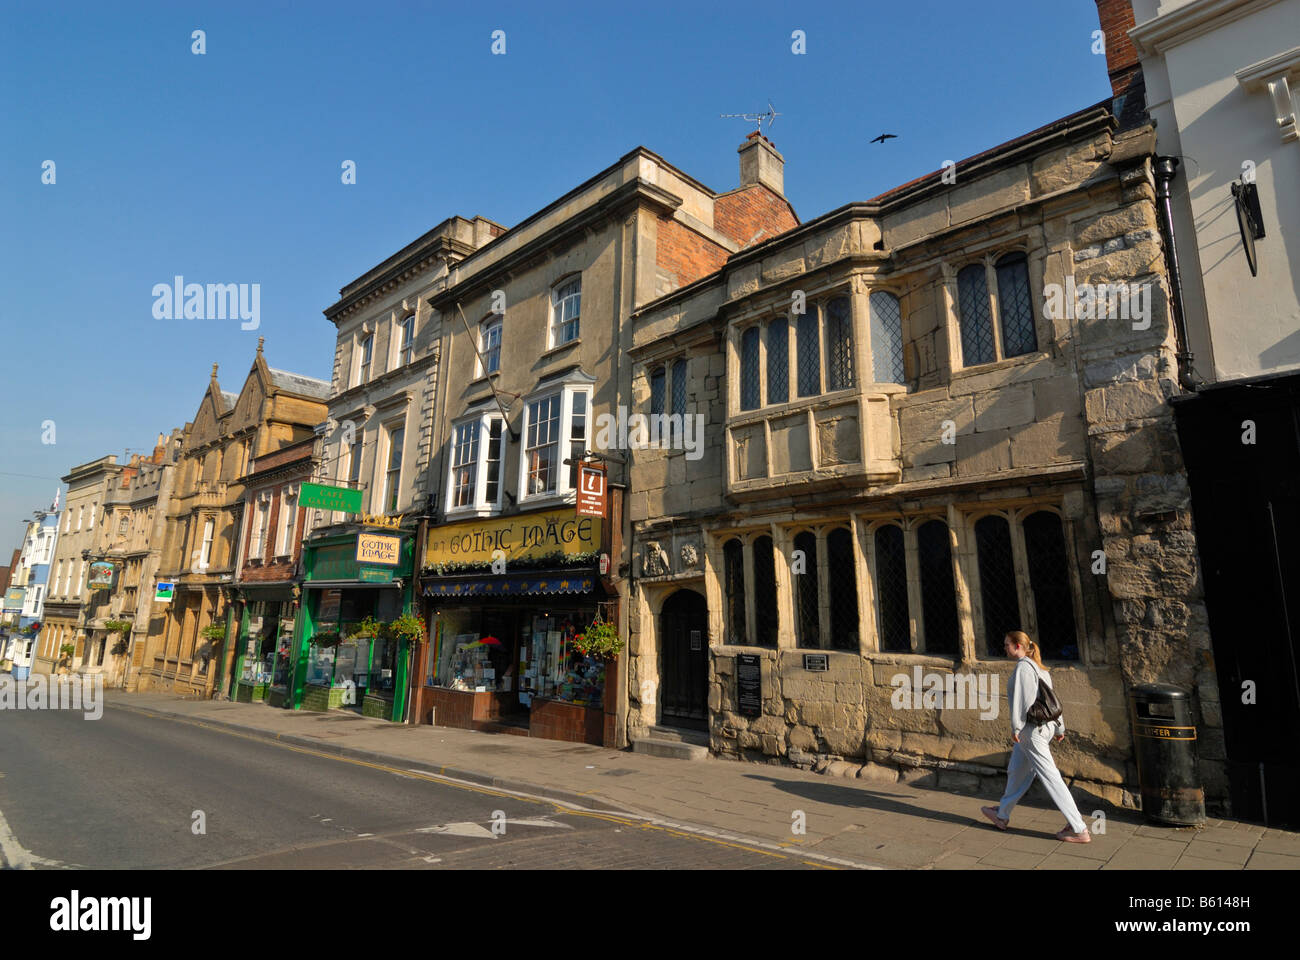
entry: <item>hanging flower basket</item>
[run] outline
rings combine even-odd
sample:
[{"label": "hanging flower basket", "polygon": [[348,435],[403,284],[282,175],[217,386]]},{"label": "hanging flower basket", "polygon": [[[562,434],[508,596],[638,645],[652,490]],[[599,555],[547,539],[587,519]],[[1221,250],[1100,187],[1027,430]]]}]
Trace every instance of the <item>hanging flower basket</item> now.
[{"label": "hanging flower basket", "polygon": [[314,633],[311,639],[312,643],[320,647],[330,647],[337,646],[341,641],[341,637],[339,631],[331,628]]},{"label": "hanging flower basket", "polygon": [[418,615],[407,613],[385,625],[387,635],[392,638],[401,639],[413,646],[425,642],[426,636],[424,621]]},{"label": "hanging flower basket", "polygon": [[206,640],[214,642],[224,640],[226,635],[226,625],[222,623],[213,623],[206,626],[199,631],[200,635]]},{"label": "hanging flower basket", "polygon": [[385,635],[386,624],[373,617],[367,617],[357,623],[347,636],[347,640],[376,639],[382,639]]},{"label": "hanging flower basket", "polygon": [[570,642],[571,648],[585,656],[607,660],[615,658],[623,649],[625,644],[623,639],[619,637],[616,627],[612,622],[597,618],[582,632],[574,635]]}]

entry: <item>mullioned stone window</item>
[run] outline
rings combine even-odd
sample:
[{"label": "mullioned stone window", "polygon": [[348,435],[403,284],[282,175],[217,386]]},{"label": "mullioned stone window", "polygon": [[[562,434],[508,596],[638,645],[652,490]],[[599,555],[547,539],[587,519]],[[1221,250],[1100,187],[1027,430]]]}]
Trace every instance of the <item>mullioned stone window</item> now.
[{"label": "mullioned stone window", "polygon": [[1037,352],[1036,320],[1028,274],[1028,259],[1022,251],[1014,251],[998,258],[964,266],[957,273],[957,309],[960,335],[962,366],[969,367]]}]

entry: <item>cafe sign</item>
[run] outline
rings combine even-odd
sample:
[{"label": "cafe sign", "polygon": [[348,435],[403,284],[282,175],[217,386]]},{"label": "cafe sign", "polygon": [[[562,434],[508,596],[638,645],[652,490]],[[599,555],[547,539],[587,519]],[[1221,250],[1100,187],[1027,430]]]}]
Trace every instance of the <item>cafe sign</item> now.
[{"label": "cafe sign", "polygon": [[471,521],[429,528],[424,563],[428,567],[450,564],[490,563],[502,559],[498,551],[505,556],[506,562],[555,556],[566,557],[599,552],[601,545],[601,519],[576,515],[572,507],[501,518]]},{"label": "cafe sign", "polygon": [[299,506],[353,513],[360,512],[362,504],[362,490],[304,482],[300,485],[299,498]]},{"label": "cafe sign", "polygon": [[400,553],[401,537],[362,532],[357,536],[356,560],[358,564],[371,565],[396,566],[400,564]]}]

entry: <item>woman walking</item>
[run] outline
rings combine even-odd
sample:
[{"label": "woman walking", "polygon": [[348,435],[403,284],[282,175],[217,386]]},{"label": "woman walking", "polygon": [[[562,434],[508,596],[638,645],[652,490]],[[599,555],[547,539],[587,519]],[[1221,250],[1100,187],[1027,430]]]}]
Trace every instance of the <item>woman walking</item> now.
[{"label": "woman walking", "polygon": [[1053,734],[1058,742],[1064,738],[1065,726],[1062,718],[1038,724],[1026,716],[1038,697],[1040,683],[1052,688],[1050,677],[1043,666],[1038,646],[1022,631],[1012,631],[1005,636],[1004,645],[1007,656],[1017,660],[1008,690],[1014,747],[1008,767],[1006,789],[999,806],[983,806],[980,811],[1001,830],[1007,829],[1011,811],[1037,776],[1041,779],[1051,798],[1068,820],[1068,825],[1055,835],[1058,840],[1077,843],[1091,842],[1091,835],[1055,764],[1050,751]]}]

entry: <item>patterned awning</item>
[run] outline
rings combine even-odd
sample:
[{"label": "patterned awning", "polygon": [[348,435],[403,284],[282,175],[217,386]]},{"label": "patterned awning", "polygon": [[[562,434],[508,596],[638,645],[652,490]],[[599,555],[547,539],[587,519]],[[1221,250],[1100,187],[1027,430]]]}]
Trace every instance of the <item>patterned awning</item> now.
[{"label": "patterned awning", "polygon": [[580,594],[592,593],[595,589],[596,579],[593,573],[581,571],[562,573],[540,571],[535,573],[510,576],[493,576],[466,578],[442,578],[425,582],[424,596],[435,598],[479,597],[484,598],[539,595]]}]

